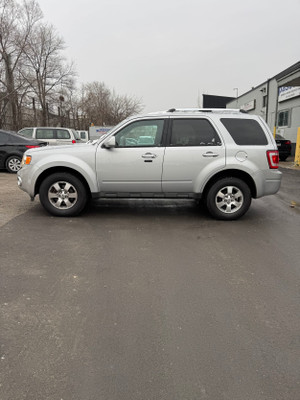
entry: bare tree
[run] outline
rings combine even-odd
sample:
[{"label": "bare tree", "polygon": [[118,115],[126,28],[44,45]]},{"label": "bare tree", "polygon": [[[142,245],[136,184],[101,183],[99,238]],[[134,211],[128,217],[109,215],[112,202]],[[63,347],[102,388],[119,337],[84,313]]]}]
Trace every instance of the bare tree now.
[{"label": "bare tree", "polygon": [[16,0],[0,0],[0,128],[5,124],[11,129],[18,130],[25,120],[37,124],[48,125],[50,112],[58,124],[70,124],[81,129],[86,129],[91,122],[98,125],[113,125],[132,114],[139,112],[142,108],[140,101],[132,97],[119,95],[112,91],[102,82],[93,82],[85,84],[79,93],[75,89],[75,75],[73,63],[67,63],[63,55],[65,47],[63,39],[58,35],[52,25],[46,24],[42,21],[42,13],[36,0],[25,0],[21,3]]},{"label": "bare tree", "polygon": [[82,107],[83,111],[87,116],[90,121],[97,125],[104,125],[108,111],[110,94],[109,90],[104,83],[93,81],[95,82],[88,83],[83,86]]},{"label": "bare tree", "polygon": [[26,67],[24,77],[37,97],[42,111],[42,125],[47,125],[48,109],[51,106],[57,104],[59,97],[58,93],[64,88],[71,88],[74,84],[74,78],[75,74],[73,64],[67,64],[62,54],[65,47],[63,39],[58,35],[52,25],[43,24],[39,24],[35,29],[33,33],[30,37],[24,50],[26,61]]},{"label": "bare tree", "polygon": [[25,1],[21,5],[12,0],[0,0],[0,59],[2,66],[2,75],[0,72],[0,83],[2,87],[2,100],[9,110],[11,117],[11,128],[16,131],[20,125],[19,120],[18,93],[20,89],[24,84],[23,80],[19,80],[20,74],[19,74],[22,55],[26,44],[35,24],[43,17],[39,6],[35,0]]},{"label": "bare tree", "polygon": [[139,112],[142,108],[141,102],[133,97],[118,95],[114,92],[110,91],[103,82],[93,82],[83,85],[82,89],[81,108],[82,115],[85,115],[90,122],[96,125],[114,125],[131,115]]},{"label": "bare tree", "polygon": [[117,95],[114,91],[111,95],[110,101],[109,118],[109,122],[108,120],[109,125],[114,125],[126,118],[141,111],[143,107],[140,101],[133,97],[126,95]]}]

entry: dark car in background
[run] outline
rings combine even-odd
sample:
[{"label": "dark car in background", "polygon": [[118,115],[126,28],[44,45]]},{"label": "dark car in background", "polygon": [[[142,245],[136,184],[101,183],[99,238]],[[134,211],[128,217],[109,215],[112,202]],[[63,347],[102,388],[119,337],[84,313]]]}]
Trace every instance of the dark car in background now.
[{"label": "dark car in background", "polygon": [[26,138],[11,132],[0,130],[0,169],[7,169],[8,172],[12,173],[16,173],[21,167],[21,162],[23,154],[26,150],[38,147],[46,146],[48,143]]},{"label": "dark car in background", "polygon": [[275,139],[279,153],[279,158],[281,161],[285,161],[291,154],[291,141],[278,134],[276,134],[275,137]]}]

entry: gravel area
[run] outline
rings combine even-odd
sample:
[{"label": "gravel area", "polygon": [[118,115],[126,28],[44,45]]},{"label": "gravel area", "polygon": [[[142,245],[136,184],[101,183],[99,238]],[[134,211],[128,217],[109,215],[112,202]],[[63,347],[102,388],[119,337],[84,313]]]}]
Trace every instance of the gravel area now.
[{"label": "gravel area", "polygon": [[29,196],[24,192],[17,187],[17,177],[15,174],[11,174],[4,171],[0,171],[0,185],[1,189],[0,198],[0,227],[4,225],[12,219],[19,215],[24,213],[36,204],[36,202],[31,202]]}]

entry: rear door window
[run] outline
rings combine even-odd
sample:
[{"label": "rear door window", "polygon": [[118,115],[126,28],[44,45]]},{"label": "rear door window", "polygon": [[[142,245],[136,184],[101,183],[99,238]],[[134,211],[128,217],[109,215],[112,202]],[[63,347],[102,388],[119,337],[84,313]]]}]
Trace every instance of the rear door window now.
[{"label": "rear door window", "polygon": [[222,123],[230,134],[236,144],[241,145],[267,145],[268,143],[265,133],[260,125],[256,120],[252,119],[228,118],[221,118]]},{"label": "rear door window", "polygon": [[209,121],[205,119],[188,119],[174,119],[172,123],[172,132],[170,142],[170,146],[216,146],[221,145],[221,140],[213,127]]},{"label": "rear door window", "polygon": [[36,132],[36,139],[54,139],[54,133],[52,129],[37,129]]}]

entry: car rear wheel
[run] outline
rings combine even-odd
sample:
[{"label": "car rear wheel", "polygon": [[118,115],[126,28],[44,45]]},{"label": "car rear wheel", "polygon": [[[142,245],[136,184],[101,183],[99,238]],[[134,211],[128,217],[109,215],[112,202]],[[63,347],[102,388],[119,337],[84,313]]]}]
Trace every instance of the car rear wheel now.
[{"label": "car rear wheel", "polygon": [[82,181],[75,176],[69,173],[57,173],[47,177],[42,183],[40,187],[39,194],[41,203],[46,210],[52,215],[65,217],[78,215],[84,208],[88,199],[87,191]]},{"label": "car rear wheel", "polygon": [[16,173],[20,170],[21,166],[21,158],[18,156],[10,156],[6,161],[6,168],[8,172],[12,173]]},{"label": "car rear wheel", "polygon": [[248,185],[243,181],[237,178],[231,177],[223,178],[212,185],[209,190],[206,197],[206,206],[211,215],[217,219],[224,220],[234,220],[239,218],[246,213],[250,206],[251,202],[251,192]]}]

